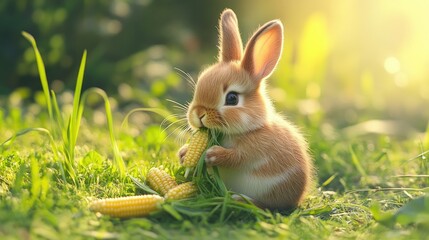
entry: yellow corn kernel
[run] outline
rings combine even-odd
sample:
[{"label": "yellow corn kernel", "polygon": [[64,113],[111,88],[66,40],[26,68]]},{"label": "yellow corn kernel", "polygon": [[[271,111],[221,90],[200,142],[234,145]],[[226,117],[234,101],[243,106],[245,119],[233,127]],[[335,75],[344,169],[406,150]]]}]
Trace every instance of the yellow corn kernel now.
[{"label": "yellow corn kernel", "polygon": [[183,161],[182,165],[187,168],[185,173],[185,177],[187,177],[188,173],[189,173],[190,169],[196,166],[201,156],[206,149],[208,145],[209,136],[208,131],[209,130],[203,129],[199,129],[195,132],[194,132],[190,138],[188,148]]},{"label": "yellow corn kernel", "polygon": [[110,198],[97,200],[91,203],[90,210],[94,212],[99,212],[102,214],[120,218],[141,217],[149,215],[151,213],[161,209],[161,205],[164,201],[164,198],[158,195],[141,195],[139,196],[134,196],[115,198]]},{"label": "yellow corn kernel", "polygon": [[192,197],[193,196],[197,193],[198,189],[197,188],[193,182],[185,182],[187,183],[180,184],[174,188],[168,191],[169,192],[165,195],[165,199],[170,200],[178,200]]},{"label": "yellow corn kernel", "polygon": [[154,190],[163,196],[164,195],[171,189],[177,186],[177,184],[175,180],[166,172],[165,171],[155,167],[149,170],[148,174],[146,179],[149,186]]}]

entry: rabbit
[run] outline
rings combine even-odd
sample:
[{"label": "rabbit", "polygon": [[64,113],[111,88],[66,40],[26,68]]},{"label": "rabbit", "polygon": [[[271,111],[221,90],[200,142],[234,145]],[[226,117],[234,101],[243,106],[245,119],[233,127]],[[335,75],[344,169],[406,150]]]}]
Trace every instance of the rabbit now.
[{"label": "rabbit", "polygon": [[[224,136],[219,145],[212,146],[206,152],[205,160],[208,166],[217,166],[221,177],[228,189],[236,193],[235,198],[242,196],[251,201],[260,208],[278,210],[286,210],[296,208],[302,201],[312,182],[313,165],[308,150],[308,145],[304,137],[296,127],[276,112],[271,101],[266,92],[265,80],[271,75],[278,62],[282,52],[283,44],[283,24],[278,20],[270,21],[258,29],[249,40],[243,52],[243,48],[235,13],[231,9],[226,9],[222,12],[219,22],[219,49],[218,62],[202,71],[196,83],[193,99],[188,107],[186,115],[190,127],[194,129],[203,127],[220,131]],[[178,151],[182,162],[187,150],[187,144]]]}]

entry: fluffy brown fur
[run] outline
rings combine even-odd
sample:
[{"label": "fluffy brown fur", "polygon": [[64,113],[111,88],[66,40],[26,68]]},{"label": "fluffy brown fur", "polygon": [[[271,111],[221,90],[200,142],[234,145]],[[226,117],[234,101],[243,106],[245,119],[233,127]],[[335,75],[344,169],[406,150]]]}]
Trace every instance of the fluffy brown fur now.
[{"label": "fluffy brown fur", "polygon": [[[206,161],[209,166],[218,166],[223,180],[228,188],[251,199],[260,207],[272,209],[286,209],[298,206],[308,189],[312,180],[312,162],[309,156],[305,139],[293,124],[286,120],[276,113],[265,90],[265,79],[270,76],[276,66],[282,52],[283,36],[283,27],[281,21],[275,20],[267,23],[258,29],[248,42],[243,53],[241,39],[239,33],[237,19],[232,10],[227,9],[221,14],[220,23],[219,62],[208,68],[200,74],[197,82],[193,100],[190,105],[187,114],[188,121],[191,127],[196,128],[205,127],[221,131],[225,136],[220,146],[214,146],[207,150]],[[225,99],[228,92],[237,92],[239,101],[237,105],[226,105]],[[179,151],[182,157],[186,151],[186,145]]]}]

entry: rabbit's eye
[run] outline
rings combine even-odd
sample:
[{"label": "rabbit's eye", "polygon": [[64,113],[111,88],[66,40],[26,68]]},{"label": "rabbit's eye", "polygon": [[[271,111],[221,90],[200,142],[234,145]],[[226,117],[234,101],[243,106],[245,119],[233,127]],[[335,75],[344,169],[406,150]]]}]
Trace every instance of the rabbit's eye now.
[{"label": "rabbit's eye", "polygon": [[231,105],[229,106],[237,105],[239,101],[238,93],[233,91],[232,91],[227,93],[225,101],[225,105]]}]

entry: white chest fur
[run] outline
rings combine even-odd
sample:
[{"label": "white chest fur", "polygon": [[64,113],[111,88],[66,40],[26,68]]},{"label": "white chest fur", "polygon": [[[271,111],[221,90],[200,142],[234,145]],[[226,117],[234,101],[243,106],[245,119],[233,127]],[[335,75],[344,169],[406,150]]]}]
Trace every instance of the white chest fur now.
[{"label": "white chest fur", "polygon": [[272,191],[274,186],[279,185],[277,184],[287,183],[292,174],[298,169],[292,168],[287,170],[287,172],[272,176],[258,176],[254,175],[250,169],[246,168],[242,168],[238,169],[234,168],[219,168],[219,173],[227,188],[232,191],[238,193],[243,194],[249,197],[256,199],[262,199],[267,196],[268,193]]},{"label": "white chest fur", "polygon": [[[298,170],[297,168],[293,167],[282,173],[273,175],[267,175],[263,176],[254,174],[254,172],[262,166],[270,163],[269,156],[252,156],[257,158],[247,162],[238,168],[219,168],[219,173],[227,188],[232,191],[241,194],[243,194],[254,199],[264,199],[270,191],[272,191],[274,186],[279,184],[288,182],[294,172]],[[221,144],[224,148],[234,148],[234,139],[231,137],[225,137]]]}]

